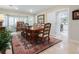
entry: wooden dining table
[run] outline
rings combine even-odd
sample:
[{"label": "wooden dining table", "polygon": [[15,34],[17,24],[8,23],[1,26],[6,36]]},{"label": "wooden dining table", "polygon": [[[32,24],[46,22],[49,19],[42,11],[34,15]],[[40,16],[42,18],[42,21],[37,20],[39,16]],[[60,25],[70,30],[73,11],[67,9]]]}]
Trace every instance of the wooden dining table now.
[{"label": "wooden dining table", "polygon": [[29,34],[28,37],[29,41],[32,43],[36,43],[37,38],[41,30],[42,31],[44,28],[44,26],[34,26],[27,28],[23,28],[25,32]]}]

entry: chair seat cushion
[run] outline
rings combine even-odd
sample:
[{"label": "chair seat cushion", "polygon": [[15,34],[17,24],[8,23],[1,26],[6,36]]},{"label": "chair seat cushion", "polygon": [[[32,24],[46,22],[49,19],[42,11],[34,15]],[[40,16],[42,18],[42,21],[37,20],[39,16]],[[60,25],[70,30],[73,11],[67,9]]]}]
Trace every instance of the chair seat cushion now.
[{"label": "chair seat cushion", "polygon": [[[38,37],[42,37],[43,35],[44,34],[39,34]],[[44,35],[44,37],[47,37],[49,35]]]}]

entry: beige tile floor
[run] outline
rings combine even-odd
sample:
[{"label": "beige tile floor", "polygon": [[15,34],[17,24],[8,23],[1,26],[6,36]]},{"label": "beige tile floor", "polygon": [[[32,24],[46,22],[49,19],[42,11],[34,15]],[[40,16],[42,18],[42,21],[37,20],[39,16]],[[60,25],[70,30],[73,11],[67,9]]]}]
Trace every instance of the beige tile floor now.
[{"label": "beige tile floor", "polygon": [[41,54],[78,54],[79,52],[79,43],[68,40],[68,38],[65,34],[64,36],[62,32],[58,37],[55,37],[62,40],[62,42],[55,45],[40,53]]},{"label": "beige tile floor", "polygon": [[[40,53],[41,54],[75,54],[79,53],[79,43],[71,41],[70,42],[65,34],[64,36],[62,32],[61,34],[56,37],[57,38],[62,40],[63,41],[47,49]],[[6,51],[7,54],[11,54],[12,53],[11,50],[12,49]]]}]

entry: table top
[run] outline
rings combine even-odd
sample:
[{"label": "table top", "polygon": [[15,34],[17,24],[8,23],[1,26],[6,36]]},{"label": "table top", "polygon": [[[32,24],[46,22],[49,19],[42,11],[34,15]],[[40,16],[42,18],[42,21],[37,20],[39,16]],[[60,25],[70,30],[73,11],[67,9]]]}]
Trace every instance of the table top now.
[{"label": "table top", "polygon": [[44,29],[44,26],[32,26],[29,28],[22,28],[28,31],[39,31]]},{"label": "table top", "polygon": [[33,26],[29,29],[32,30],[36,30],[43,29],[45,27],[41,26]]}]

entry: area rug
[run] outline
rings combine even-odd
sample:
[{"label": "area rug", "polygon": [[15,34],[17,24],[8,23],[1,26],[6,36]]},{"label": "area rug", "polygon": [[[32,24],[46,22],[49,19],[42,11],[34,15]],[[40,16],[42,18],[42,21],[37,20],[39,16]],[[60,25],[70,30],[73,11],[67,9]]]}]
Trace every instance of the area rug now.
[{"label": "area rug", "polygon": [[50,38],[50,42],[48,44],[47,41],[45,43],[41,44],[32,44],[27,41],[21,37],[18,37],[16,34],[14,37],[13,35],[12,42],[12,50],[14,54],[37,54],[51,47],[52,46],[53,46],[58,43],[62,41],[61,40],[51,37]]}]

